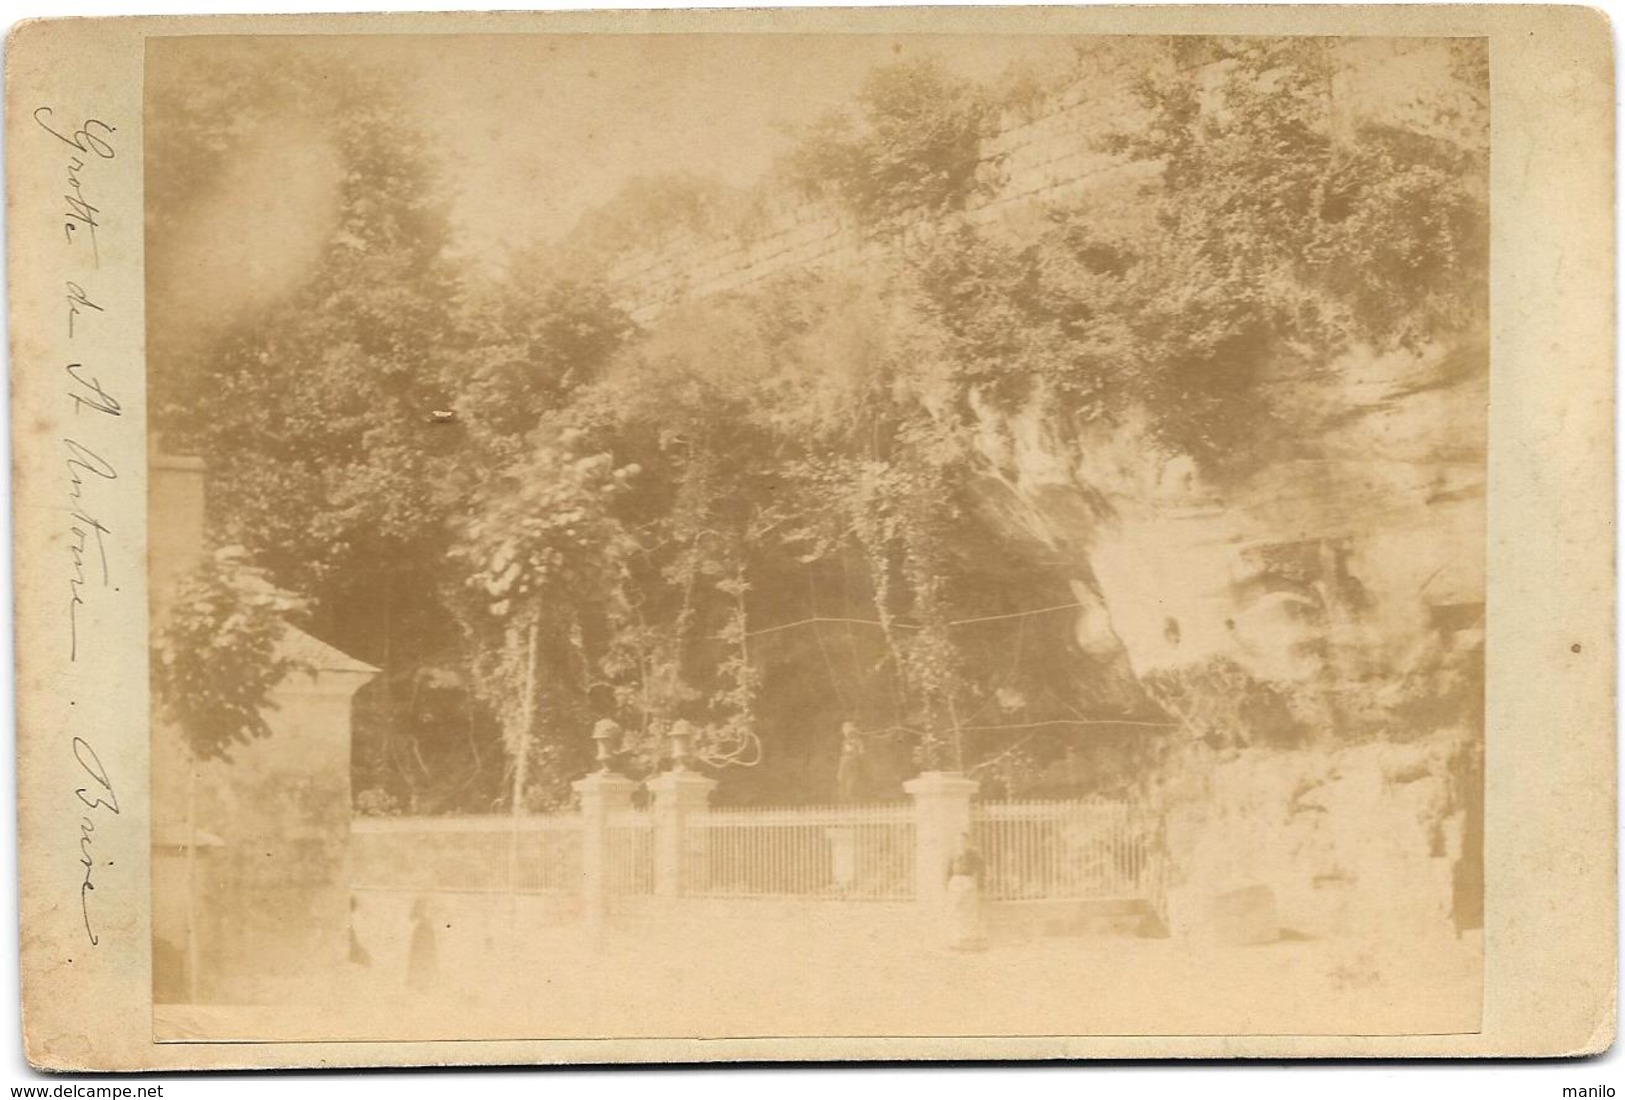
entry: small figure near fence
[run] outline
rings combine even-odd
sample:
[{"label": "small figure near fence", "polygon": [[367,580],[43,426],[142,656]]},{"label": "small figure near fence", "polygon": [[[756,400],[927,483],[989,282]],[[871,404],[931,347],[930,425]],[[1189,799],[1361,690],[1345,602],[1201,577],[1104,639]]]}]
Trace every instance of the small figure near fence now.
[{"label": "small figure near fence", "polygon": [[412,933],[409,950],[407,972],[407,983],[410,988],[418,990],[429,990],[436,984],[438,976],[438,956],[436,940],[429,900],[423,896],[414,901],[411,912]]},{"label": "small figure near fence", "polygon": [[961,837],[957,853],[949,860],[945,897],[948,944],[951,949],[961,951],[980,951],[987,947],[983,918],[982,896],[984,884],[985,866],[982,856],[973,845],[970,835],[966,833]]},{"label": "small figure near fence", "polygon": [[356,928],[356,917],[359,906],[359,899],[352,895],[350,899],[350,915],[348,923],[348,937],[349,941],[348,960],[351,965],[366,967],[371,967],[371,955],[361,941]]}]

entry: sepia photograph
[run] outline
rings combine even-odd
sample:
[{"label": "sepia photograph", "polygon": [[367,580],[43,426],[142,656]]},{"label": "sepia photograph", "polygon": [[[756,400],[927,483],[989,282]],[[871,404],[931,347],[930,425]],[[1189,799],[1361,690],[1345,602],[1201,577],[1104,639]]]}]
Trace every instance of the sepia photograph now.
[{"label": "sepia photograph", "polygon": [[1484,997],[1486,499],[1490,362],[1490,61],[1485,37],[986,34],[157,35],[146,39],[142,115],[151,725],[151,1004],[156,1043],[638,1038],[1187,1035],[1444,1035],[1479,1032]]}]

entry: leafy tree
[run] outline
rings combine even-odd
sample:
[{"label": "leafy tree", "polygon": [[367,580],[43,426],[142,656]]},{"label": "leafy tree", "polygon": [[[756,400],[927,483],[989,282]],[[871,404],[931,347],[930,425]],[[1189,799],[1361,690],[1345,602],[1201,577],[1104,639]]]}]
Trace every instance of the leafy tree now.
[{"label": "leafy tree", "polygon": [[611,509],[615,499],[627,492],[637,466],[615,467],[609,454],[582,453],[579,433],[568,433],[535,448],[490,488],[457,551],[473,589],[463,606],[463,622],[480,655],[474,666],[478,690],[502,721],[507,749],[515,764],[514,803],[524,802],[533,754],[544,781],[543,800],[564,797],[560,784],[585,763],[586,731],[592,726],[587,700],[592,678],[585,635],[592,627],[584,621],[614,603],[624,559],[635,548]]},{"label": "leafy tree", "polygon": [[337,102],[336,135],[348,163],[339,224],[310,280],[286,301],[233,331],[213,349],[192,404],[171,414],[183,437],[198,440],[217,486],[218,522],[235,537],[258,548],[281,548],[274,565],[280,575],[312,581],[351,563],[404,557],[439,530],[437,502],[429,491],[450,441],[430,423],[433,410],[445,408],[449,387],[438,366],[455,327],[453,272],[444,260],[445,215],[434,196],[425,153],[381,100],[358,93],[353,103]]},{"label": "leafy tree", "polygon": [[[1482,318],[1488,221],[1479,177],[1487,154],[1485,119],[1462,118],[1451,128],[1421,127],[1399,117],[1347,118],[1337,113],[1335,58],[1325,40],[1216,40],[1213,63],[1142,82],[1139,95],[1153,118],[1144,130],[1114,134],[1108,146],[1162,166],[1163,199],[1158,221],[1181,238],[1201,243],[1201,256],[1233,264],[1258,290],[1262,305],[1276,308],[1275,327],[1299,326],[1334,351],[1350,342],[1413,345]],[[1430,97],[1443,111],[1474,74],[1457,66],[1455,79],[1437,84]]]},{"label": "leafy tree", "polygon": [[227,547],[208,555],[184,582],[154,637],[152,648],[152,680],[160,713],[181,731],[189,753],[197,760],[230,760],[232,748],[271,735],[266,715],[272,690],[299,666],[278,652],[286,627],[284,616],[302,609],[302,601],[272,586],[263,572],[250,564],[242,547]]},{"label": "leafy tree", "polygon": [[201,335],[182,331],[208,300],[206,289],[169,279],[152,308],[154,422],[171,450],[199,453],[209,467],[209,524],[218,540],[245,546],[278,584],[311,596],[313,629],[325,639],[381,667],[384,673],[357,698],[356,716],[357,791],[388,786],[402,804],[415,804],[422,788],[460,788],[470,777],[454,760],[491,736],[488,719],[458,715],[468,745],[448,739],[449,754],[425,746],[422,716],[429,711],[421,685],[464,663],[451,616],[439,597],[451,531],[460,512],[462,432],[434,415],[451,409],[466,341],[457,272],[445,252],[449,231],[447,198],[428,139],[409,119],[401,79],[327,54],[268,43],[193,68],[165,67],[170,76],[157,87],[148,137],[153,166],[148,204],[152,262],[162,273],[185,256],[185,218],[191,207],[231,188],[233,165],[256,147],[320,148],[334,161],[332,221],[313,225],[309,264],[291,283],[201,327]]},{"label": "leafy tree", "polygon": [[[1066,655],[1064,618],[1030,629],[1035,641],[1013,668],[1001,647],[1030,630],[1016,619],[963,628],[956,620],[1067,602],[1067,589],[1034,563],[1018,564],[968,491],[977,474],[963,434],[937,420],[907,363],[915,347],[895,338],[895,301],[871,282],[802,275],[674,311],[570,403],[567,421],[591,440],[585,453],[605,453],[642,471],[614,507],[637,550],[615,553],[624,570],[597,650],[592,627],[579,632],[608,689],[590,700],[600,714],[613,714],[627,731],[629,756],[640,770],[658,762],[662,735],[680,718],[695,728],[702,762],[761,763],[760,778],[741,776],[731,785],[735,796],[783,781],[805,798],[805,761],[833,753],[841,722],[860,718],[870,737],[915,755],[915,766],[969,766],[1007,747],[1002,718],[1060,719],[1068,712],[1036,689],[1035,670]],[[794,703],[813,676],[826,687],[816,700]],[[577,722],[572,735],[580,742],[589,723]]]},{"label": "leafy tree", "polygon": [[990,191],[994,185],[983,159],[983,142],[996,128],[998,113],[994,98],[976,84],[952,74],[938,59],[927,56],[875,69],[858,94],[858,117],[840,111],[826,116],[810,128],[787,161],[788,176],[810,194],[835,200],[866,226],[879,226],[910,215],[936,216],[963,208],[972,197]]},{"label": "leafy tree", "polygon": [[[1121,85],[1084,49],[1069,73],[1013,73],[998,96],[925,59],[878,70],[851,113],[826,119],[807,135],[787,169],[804,189],[843,205],[867,230],[930,223],[857,275],[790,272],[742,292],[675,307],[644,331],[597,278],[606,259],[663,226],[707,236],[735,231],[737,195],[697,178],[637,180],[562,246],[519,251],[499,280],[468,279],[447,257],[446,199],[437,166],[387,77],[310,63],[243,69],[198,102],[165,101],[177,122],[154,125],[153,226],[173,228],[205,179],[266,126],[295,117],[328,134],[342,170],[337,219],[305,279],[198,348],[177,339],[154,387],[159,423],[211,462],[214,519],[282,584],[312,593],[319,633],[386,670],[358,701],[357,802],[416,811],[558,804],[588,760],[593,722],[612,715],[626,731],[625,763],[653,770],[675,721],[691,723],[703,763],[762,765],[732,784],[732,796],[806,791],[808,768],[831,767],[844,721],[923,767],[964,767],[1026,783],[1075,743],[1078,723],[1158,717],[1119,659],[1080,651],[1064,618],[1023,614],[1072,604],[1093,582],[1086,563],[1027,539],[971,433],[1029,415],[1041,431],[1120,437],[1154,455],[1190,455],[1217,484],[1280,452],[1314,448],[1312,406],[1337,383],[1332,365],[1352,349],[1412,349],[1482,329],[1485,230],[1481,72],[1472,50],[1458,51],[1455,81],[1378,120],[1340,116],[1328,95],[1339,74],[1323,43],[1207,39],[1156,44],[1167,55],[1137,87],[1141,115],[1104,143],[1152,185],[1060,204],[1023,231],[973,229],[957,213],[996,185],[984,148],[1001,104],[1031,113],[1069,80]],[[1218,729],[1236,717],[1212,706],[1216,683],[1276,716],[1275,695],[1243,687],[1228,666],[1204,670],[1201,682],[1148,685],[1173,710]]]},{"label": "leafy tree", "polygon": [[[232,158],[272,138],[319,142],[337,158],[335,217],[303,278],[267,304],[223,319],[216,338],[165,361],[153,377],[155,420],[171,449],[196,451],[209,463],[211,520],[224,540],[249,547],[283,584],[311,592],[327,577],[363,563],[409,560],[441,531],[439,507],[429,490],[448,449],[447,433],[431,430],[430,413],[445,406],[449,386],[440,369],[445,347],[455,336],[456,275],[446,258],[447,207],[427,138],[406,119],[399,88],[389,75],[273,45],[239,58],[223,79],[208,67],[164,84],[151,133],[156,171],[148,202],[156,262],[162,266],[174,246],[168,228],[184,219],[188,203],[222,186]],[[153,311],[160,330],[185,324],[184,302]]]},{"label": "leafy tree", "polygon": [[[1355,347],[1416,349],[1471,333],[1485,318],[1487,210],[1481,183],[1484,135],[1469,124],[1421,129],[1391,118],[1349,120],[1333,111],[1333,61],[1318,40],[1203,40],[1200,54],[1143,79],[1137,88],[1147,118],[1104,139],[1108,150],[1158,167],[1158,182],[1142,197],[1147,217],[1103,218],[1100,195],[1055,207],[1045,230],[1021,242],[999,239],[961,225],[919,249],[916,313],[930,321],[927,347],[954,383],[967,416],[971,400],[1009,411],[1037,402],[1074,423],[1144,421],[1154,445],[1196,458],[1210,475],[1238,472],[1285,445],[1302,409],[1279,401],[1311,401],[1336,379],[1323,368]],[[1307,368],[1309,382],[1286,394],[1267,384],[1291,363]],[[1434,99],[1454,100],[1448,84]]]},{"label": "leafy tree", "polygon": [[468,438],[473,464],[464,463],[478,478],[519,457],[529,446],[528,438],[549,414],[567,405],[577,391],[594,380],[636,333],[634,324],[603,282],[557,275],[557,255],[552,251],[533,247],[514,256],[503,281],[467,296],[461,318],[463,345],[451,362],[460,387],[452,405]]},{"label": "leafy tree", "polygon": [[599,667],[628,737],[627,751],[640,766],[651,767],[662,757],[665,735],[679,718],[690,723],[701,760],[747,759],[756,751],[753,715],[758,673],[747,657],[747,597],[760,556],[756,542],[770,522],[761,509],[774,475],[776,438],[749,414],[754,379],[749,364],[764,349],[750,346],[748,333],[728,327],[742,318],[708,309],[691,329],[681,322],[632,351],[571,410],[593,440],[644,471],[619,511],[637,549],[627,557],[617,598],[610,603]]}]

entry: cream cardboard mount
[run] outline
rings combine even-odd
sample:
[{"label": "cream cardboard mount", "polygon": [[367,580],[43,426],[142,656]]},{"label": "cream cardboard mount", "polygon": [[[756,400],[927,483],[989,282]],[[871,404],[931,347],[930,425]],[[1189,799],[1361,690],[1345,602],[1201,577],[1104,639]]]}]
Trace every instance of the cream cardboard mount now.
[{"label": "cream cardboard mount", "polygon": [[8,37],[6,110],[24,1037],[29,1062],[46,1070],[810,1060],[1563,1056],[1602,1052],[1615,1038],[1613,63],[1605,19],[1579,7],[1206,7],[141,18],[23,22]]}]

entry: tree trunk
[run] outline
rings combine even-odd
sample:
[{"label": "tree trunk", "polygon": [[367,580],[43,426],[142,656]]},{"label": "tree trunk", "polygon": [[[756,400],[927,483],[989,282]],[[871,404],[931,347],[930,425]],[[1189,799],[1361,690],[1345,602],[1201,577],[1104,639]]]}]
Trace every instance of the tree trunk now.
[{"label": "tree trunk", "polygon": [[198,836],[196,800],[196,759],[189,751],[187,756],[188,766],[187,792],[186,905],[186,975],[188,1003],[198,1004],[198,980],[199,956],[196,871]]},{"label": "tree trunk", "polygon": [[513,788],[511,802],[511,827],[508,879],[510,926],[515,923],[517,906],[520,826],[524,808],[525,789],[528,776],[528,764],[535,717],[536,665],[538,658],[539,615],[532,619],[527,633],[523,700],[520,734],[516,751]]}]

